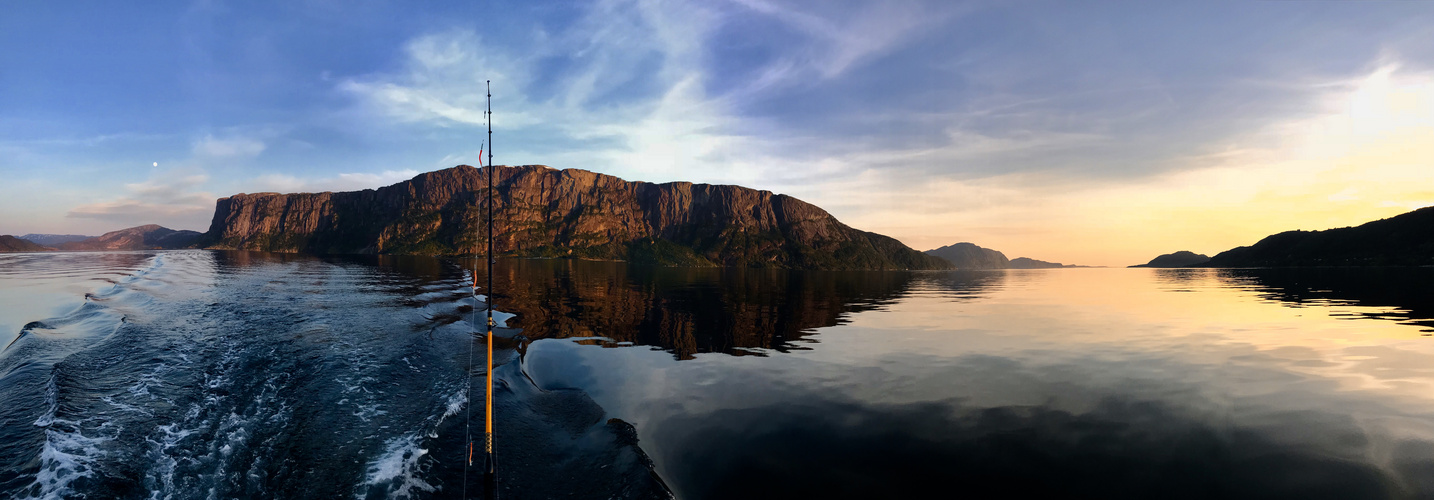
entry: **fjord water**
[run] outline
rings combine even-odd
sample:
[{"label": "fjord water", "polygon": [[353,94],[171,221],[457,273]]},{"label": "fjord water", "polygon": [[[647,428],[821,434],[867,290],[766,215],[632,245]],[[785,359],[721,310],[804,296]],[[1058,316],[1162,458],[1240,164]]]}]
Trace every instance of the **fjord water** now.
[{"label": "fjord water", "polygon": [[[810,272],[728,269],[655,269],[600,262],[503,260],[494,275],[500,317],[523,336],[500,339],[495,374],[500,486],[505,498],[662,497],[668,487],[678,498],[910,497],[937,491],[953,496],[1042,494],[1064,498],[1418,498],[1434,496],[1434,271],[1428,268],[1268,270],[1069,269],[968,272]],[[0,255],[0,497],[240,498],[299,497],[414,498],[477,497],[472,481],[464,492],[465,417],[481,425],[483,357],[469,324],[471,262],[413,257],[323,258],[243,252],[169,252]],[[466,388],[474,384],[471,418]]]}]

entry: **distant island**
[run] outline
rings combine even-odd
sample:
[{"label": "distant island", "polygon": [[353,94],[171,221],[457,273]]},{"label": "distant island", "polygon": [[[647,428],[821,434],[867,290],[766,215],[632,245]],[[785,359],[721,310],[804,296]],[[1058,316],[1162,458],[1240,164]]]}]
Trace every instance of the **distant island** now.
[{"label": "distant island", "polygon": [[1201,267],[1281,267],[1434,265],[1434,207],[1426,207],[1393,217],[1370,222],[1358,226],[1315,231],[1288,231],[1269,236],[1250,246],[1244,246],[1218,253]]},{"label": "distant island", "polygon": [[959,269],[1007,269],[1010,265],[1010,261],[1002,252],[986,248],[967,242],[962,242],[925,251],[926,254],[946,260],[953,266]]},{"label": "distant island", "polygon": [[[717,266],[813,269],[950,269],[947,261],[918,252],[892,238],[848,227],[822,209],[792,197],[733,185],[634,182],[579,169],[554,169],[543,165],[495,166],[495,248],[501,256],[619,260],[670,266]],[[487,170],[464,165],[422,174],[410,180],[373,190],[352,192],[239,194],[219,199],[210,228],[195,244],[207,248],[331,254],[392,254],[459,255],[481,253],[487,245],[485,228],[487,187]]]},{"label": "distant island", "polygon": [[1173,253],[1160,255],[1145,264],[1127,266],[1133,268],[1173,268],[1195,266],[1209,262],[1211,258],[1205,255],[1182,250]]},{"label": "distant island", "polygon": [[1087,268],[1091,266],[1066,264],[1044,261],[1023,257],[1019,257],[1010,260],[1009,269],[1036,269],[1059,268]]},{"label": "distant island", "polygon": [[941,258],[951,263],[953,267],[960,269],[1035,269],[1058,268],[1089,267],[1049,262],[1023,257],[1008,259],[1003,252],[986,248],[967,242],[962,242],[925,251],[929,255]]}]

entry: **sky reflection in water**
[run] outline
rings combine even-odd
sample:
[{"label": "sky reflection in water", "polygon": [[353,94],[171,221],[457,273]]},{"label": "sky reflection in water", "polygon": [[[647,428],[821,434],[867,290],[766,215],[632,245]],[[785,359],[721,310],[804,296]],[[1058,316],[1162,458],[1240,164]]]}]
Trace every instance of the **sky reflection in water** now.
[{"label": "sky reflection in water", "polygon": [[[603,457],[630,455],[623,439],[621,419],[634,425],[642,448],[679,498],[891,497],[945,492],[969,496],[1035,494],[1066,498],[1418,498],[1434,493],[1434,269],[1317,270],[1079,269],[977,272],[799,272],[723,269],[651,269],[596,262],[502,261],[494,278],[502,316],[532,341],[520,347],[523,374],[509,364],[499,396],[499,445],[509,448],[507,464],[551,462],[564,470],[627,471],[582,487],[616,488],[645,473],[627,462],[603,469]],[[311,257],[240,252],[179,252],[155,260],[150,253],[3,256],[0,321],[12,337],[26,322],[54,317],[95,322],[95,328],[47,328],[0,358],[14,366],[4,397],[33,406],[43,397],[44,373],[16,356],[64,355],[65,331],[94,332],[74,342],[94,344],[56,366],[73,379],[97,369],[120,385],[175,392],[177,402],[209,394],[187,380],[227,366],[224,359],[253,360],[236,380],[265,380],[288,363],[315,364],[278,389],[273,398],[321,428],[357,429],[339,452],[355,463],[324,469],[324,481],[291,477],[317,493],[356,490],[368,495],[453,496],[458,472],[446,458],[462,451],[455,422],[444,423],[462,379],[461,347],[468,338],[465,262],[417,257]],[[86,358],[124,359],[140,344],[156,344],[131,363],[165,362],[177,372],[149,386],[139,371],[79,363]],[[376,483],[365,472],[395,443],[425,449],[393,481]],[[384,414],[333,412],[336,404],[355,404],[346,379],[395,384],[391,395],[367,395]],[[504,491],[568,492],[581,482],[543,481],[541,473],[513,470]],[[86,377],[60,395],[77,408],[110,408],[85,396]],[[291,442],[280,450],[248,450],[277,464],[310,448]],[[35,434],[38,407],[14,414],[12,431]],[[281,420],[234,432],[284,435],[295,430]],[[159,456],[216,444],[198,438],[193,434]],[[64,313],[101,288],[92,314]],[[138,432],[170,421],[140,416],[127,426]],[[142,486],[110,478],[97,492]],[[145,411],[168,415],[171,407],[157,403]],[[100,472],[130,463],[100,461]],[[253,491],[280,492],[283,480]],[[111,288],[106,273],[127,277]]]},{"label": "sky reflection in water", "polygon": [[[699,332],[714,352],[760,353],[762,357],[687,352],[680,341],[649,349],[595,349],[577,342],[537,341],[527,348],[527,371],[542,388],[583,388],[611,414],[635,424],[663,476],[680,497],[914,495],[936,485],[971,492],[1048,494],[1079,497],[1394,498],[1434,494],[1434,343],[1428,336],[1431,270],[1173,270],[1067,269],[1059,270],[923,273],[769,273],[760,281],[732,278],[748,271],[725,271],[655,291],[651,300],[664,304],[659,315],[691,318],[661,338],[683,339],[682,331]],[[751,321],[729,321],[747,302],[774,305],[769,323],[803,328],[774,343],[747,343]],[[712,286],[728,290],[702,301],[671,300]],[[756,297],[792,292],[804,299],[775,303]],[[565,336],[535,327],[533,338]]]}]

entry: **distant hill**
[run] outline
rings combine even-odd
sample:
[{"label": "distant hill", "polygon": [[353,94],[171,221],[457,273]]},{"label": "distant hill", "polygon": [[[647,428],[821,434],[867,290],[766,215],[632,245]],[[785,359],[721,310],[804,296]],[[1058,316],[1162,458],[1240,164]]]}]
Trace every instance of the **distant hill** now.
[{"label": "distant hill", "polygon": [[1127,266],[1133,268],[1175,268],[1193,266],[1203,264],[1211,260],[1209,256],[1198,254],[1188,251],[1179,251],[1169,254],[1163,254],[1144,264]]},{"label": "distant hill", "polygon": [[93,238],[93,236],[77,235],[43,234],[32,234],[21,235],[20,238],[42,245],[52,247],[58,247],[60,244]]},{"label": "distant hill", "polygon": [[195,231],[175,230],[152,224],[114,231],[92,238],[60,244],[60,250],[79,251],[169,249],[185,248],[191,246],[201,234]]},{"label": "distant hill", "polygon": [[1315,231],[1288,231],[1269,236],[1250,246],[1240,247],[1216,254],[1203,267],[1288,267],[1434,265],[1434,207],[1426,207],[1393,217],[1366,223],[1358,226]]},{"label": "distant hill", "polygon": [[998,251],[981,247],[968,242],[963,242],[925,251],[927,255],[939,257],[951,263],[951,265],[959,269],[1004,269],[1010,267],[1010,262],[1004,254]]},{"label": "distant hill", "polygon": [[28,240],[10,235],[0,235],[0,253],[21,252],[32,252],[52,250]]},{"label": "distant hill", "polygon": [[1032,259],[1024,257],[1019,257],[1009,261],[1009,268],[1014,269],[1038,269],[1053,268],[1076,267],[1081,267],[1083,266],[1066,265],[1050,262]]},{"label": "distant hill", "polygon": [[430,172],[390,186],[355,192],[238,194],[218,200],[211,225],[200,244],[209,248],[333,254],[391,254],[458,255],[483,251],[487,244],[483,221],[487,218],[488,173],[494,172],[495,226],[494,246],[501,256],[614,260],[669,266],[715,266],[814,269],[948,269],[946,262],[911,249],[894,238],[851,228],[820,208],[790,196],[733,185],[634,182],[578,169],[555,169],[540,165],[484,167],[461,166]]}]

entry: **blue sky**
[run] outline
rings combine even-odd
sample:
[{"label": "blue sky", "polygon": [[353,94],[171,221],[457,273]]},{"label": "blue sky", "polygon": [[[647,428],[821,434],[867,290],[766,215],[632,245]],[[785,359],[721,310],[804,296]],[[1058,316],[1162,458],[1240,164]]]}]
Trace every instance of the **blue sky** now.
[{"label": "blue sky", "polygon": [[[389,185],[421,172],[474,162],[482,136],[482,81],[493,80],[497,162],[588,169],[633,180],[732,183],[790,194],[822,206],[851,226],[892,235],[921,250],[964,240],[1044,260],[1116,265],[1178,249],[1215,252],[1278,230],[1352,224],[1434,203],[1430,158],[1416,144],[1428,138],[1434,41],[1434,2],[1072,2],[838,1],[351,2],[302,0],[289,2],[27,2],[5,8],[0,28],[0,233],[97,233],[149,222],[187,229],[206,230],[215,198],[239,192],[347,190]],[[1346,130],[1360,98],[1374,93],[1394,113]],[[1373,122],[1405,124],[1376,130],[1378,145],[1357,134]],[[1349,143],[1336,152],[1314,146]]]}]

